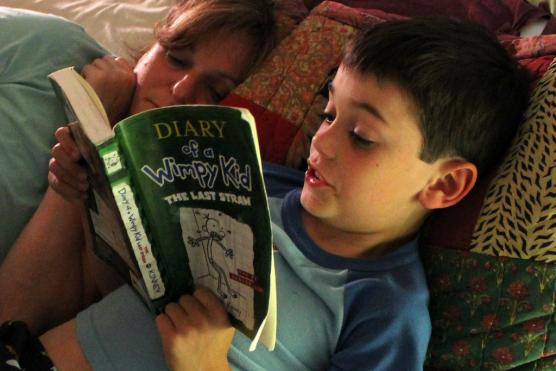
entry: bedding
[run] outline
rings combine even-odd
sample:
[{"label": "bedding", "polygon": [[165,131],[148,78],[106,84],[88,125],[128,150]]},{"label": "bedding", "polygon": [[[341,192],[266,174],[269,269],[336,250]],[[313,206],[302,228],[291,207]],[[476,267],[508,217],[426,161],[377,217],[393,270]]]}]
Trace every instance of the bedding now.
[{"label": "bedding", "polygon": [[[356,29],[362,25],[438,11],[455,16],[465,14],[497,31],[503,43],[533,75],[535,92],[524,124],[499,171],[486,174],[471,195],[459,205],[433,214],[423,232],[423,253],[432,294],[431,305],[433,332],[427,363],[427,369],[507,369],[511,367],[546,369],[553,367],[556,360],[556,339],[554,335],[556,271],[553,261],[556,237],[556,219],[554,119],[553,115],[556,80],[556,65],[551,65],[556,51],[556,39],[549,29],[553,18],[546,10],[518,0],[494,1],[450,1],[451,7],[440,7],[444,2],[413,0],[402,10],[395,2],[346,0],[340,1],[293,1],[288,3],[295,16],[287,20],[280,43],[267,62],[222,102],[250,108],[257,120],[262,154],[265,160],[300,167],[304,166],[311,138],[320,123],[319,116],[327,102],[327,86],[338,64],[344,46]],[[90,57],[107,49],[121,55],[150,42],[150,17],[158,18],[168,10],[171,0],[134,0],[116,2],[107,0],[0,0],[1,5],[19,6],[62,15],[77,20],[92,37],[87,36],[82,29],[54,17],[27,14],[31,29],[46,31],[45,26],[73,32],[69,48],[67,38],[61,38],[50,56],[61,54],[48,63],[84,64]],[[11,215],[0,227],[0,261],[38,202],[46,185],[46,165],[53,140],[51,133],[64,116],[58,111],[59,122],[44,123],[39,120],[12,127],[8,133],[4,123],[0,128],[0,169],[6,176],[0,178],[0,193],[8,195],[0,200],[0,215]],[[32,66],[33,74],[19,83],[29,107],[55,106],[40,66]],[[519,37],[520,27],[538,18],[548,20],[542,35]],[[3,64],[0,71],[0,111],[7,99],[13,99],[7,89],[15,87],[14,80],[7,81]],[[0,41],[7,30],[6,8],[0,11]],[[0,54],[12,44],[3,42],[0,46]],[[135,28],[126,22],[128,16],[134,19]]]},{"label": "bedding", "polygon": [[[504,33],[519,36],[522,28],[526,25],[540,19],[546,19],[547,23],[543,33],[549,34],[554,32],[556,28],[556,23],[547,7],[538,7],[529,2],[521,0],[410,0],[401,1],[381,0],[336,0],[339,2],[354,8],[369,9],[373,12],[377,12],[410,17],[423,16],[448,16],[472,19],[482,24],[491,30],[500,33]],[[323,1],[321,0],[305,0],[306,6],[310,9]]]},{"label": "bedding", "polygon": [[133,59],[134,51],[139,50],[149,45],[153,40],[152,27],[156,22],[164,17],[175,2],[174,0],[142,0],[138,1],[86,0],[1,0],[0,5],[16,8],[22,8],[39,12],[53,14],[73,21],[81,25],[90,36],[113,54]]},{"label": "bedding", "polygon": [[[47,170],[51,147],[54,143],[54,130],[65,122],[65,116],[46,77],[52,71],[68,65],[82,66],[91,60],[107,52],[79,26],[68,22],[58,17],[0,7],[0,170],[2,174],[0,178],[0,214],[2,218],[0,225],[0,263],[34,211],[46,189]],[[51,42],[44,43],[44,34],[48,34]]]}]

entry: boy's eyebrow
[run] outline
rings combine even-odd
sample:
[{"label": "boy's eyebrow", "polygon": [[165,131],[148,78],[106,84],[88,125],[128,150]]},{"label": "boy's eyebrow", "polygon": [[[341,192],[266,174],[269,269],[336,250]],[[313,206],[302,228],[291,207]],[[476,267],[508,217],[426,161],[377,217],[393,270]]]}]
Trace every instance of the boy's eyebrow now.
[{"label": "boy's eyebrow", "polygon": [[[383,123],[388,126],[388,123],[384,118],[378,109],[374,106],[366,102],[357,101],[352,99],[353,104],[358,108],[363,110],[376,117],[377,118]],[[332,82],[328,83],[329,95],[333,95],[334,91],[334,87]]]},{"label": "boy's eyebrow", "polygon": [[366,111],[370,114],[378,118],[379,120],[380,121],[386,125],[388,125],[388,123],[383,117],[376,107],[365,102],[354,101],[354,105],[357,107]]}]

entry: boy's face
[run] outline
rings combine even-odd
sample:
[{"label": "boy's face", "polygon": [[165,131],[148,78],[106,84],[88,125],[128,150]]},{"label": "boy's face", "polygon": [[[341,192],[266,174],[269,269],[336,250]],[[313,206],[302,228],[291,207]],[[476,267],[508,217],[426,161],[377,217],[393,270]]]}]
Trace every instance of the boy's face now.
[{"label": "boy's face", "polygon": [[[330,245],[328,251],[346,256],[365,256],[370,247],[392,245],[403,241],[416,232],[427,213],[418,200],[418,195],[428,182],[438,174],[438,164],[426,164],[419,156],[423,141],[418,124],[418,117],[408,96],[395,84],[385,80],[379,81],[373,76],[365,76],[341,66],[329,89],[330,99],[325,111],[323,122],[312,141],[301,201],[304,211],[303,218],[305,227],[313,239],[321,245]],[[335,250],[334,245],[343,245]]]}]

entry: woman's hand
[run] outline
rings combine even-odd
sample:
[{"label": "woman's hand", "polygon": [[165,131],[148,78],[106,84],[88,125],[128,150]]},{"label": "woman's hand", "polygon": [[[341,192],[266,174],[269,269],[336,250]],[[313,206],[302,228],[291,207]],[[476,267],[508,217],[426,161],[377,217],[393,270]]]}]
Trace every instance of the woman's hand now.
[{"label": "woman's hand", "polygon": [[50,187],[68,201],[86,199],[87,191],[89,186],[87,169],[79,163],[82,157],[71,135],[70,128],[66,126],[56,129],[55,136],[58,142],[53,147],[51,151],[52,157],[49,162],[49,167],[48,180]]},{"label": "woman's hand", "polygon": [[83,67],[82,74],[95,90],[104,106],[112,126],[127,115],[134,93],[136,84],[136,77],[129,62],[120,57],[104,56],[105,57],[95,59],[92,63]]},{"label": "woman's hand", "polygon": [[166,360],[171,370],[229,370],[227,355],[234,333],[234,329],[230,324],[226,310],[218,298],[210,290],[198,287],[192,295],[183,295],[177,303],[172,303],[167,305],[164,313],[156,317],[156,324],[162,340],[163,348]]}]

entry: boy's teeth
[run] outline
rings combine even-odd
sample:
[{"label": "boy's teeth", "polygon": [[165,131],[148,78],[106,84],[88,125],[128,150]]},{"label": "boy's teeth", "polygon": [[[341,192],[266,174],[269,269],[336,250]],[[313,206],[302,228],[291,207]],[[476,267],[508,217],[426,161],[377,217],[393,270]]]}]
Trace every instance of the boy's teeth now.
[{"label": "boy's teeth", "polygon": [[319,179],[320,181],[320,176],[318,172],[315,170],[314,172],[315,178]]}]

